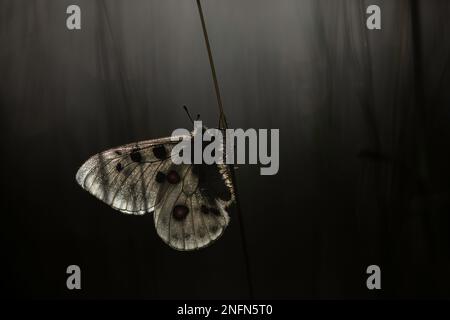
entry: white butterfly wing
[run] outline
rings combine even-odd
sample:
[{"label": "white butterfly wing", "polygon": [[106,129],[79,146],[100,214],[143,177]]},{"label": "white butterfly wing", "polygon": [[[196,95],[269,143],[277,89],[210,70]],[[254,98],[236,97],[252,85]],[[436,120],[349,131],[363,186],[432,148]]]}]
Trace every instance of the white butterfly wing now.
[{"label": "white butterfly wing", "polygon": [[99,199],[114,208],[124,213],[141,215],[153,211],[159,187],[158,183],[155,179],[158,171],[164,171],[173,164],[170,158],[171,151],[174,145],[180,141],[183,137],[182,136],[173,139],[169,138],[158,139],[128,144],[102,152],[93,156],[83,164],[76,174],[76,179],[80,186]]},{"label": "white butterfly wing", "polygon": [[184,164],[176,165],[171,161],[170,155],[174,146],[183,139],[190,139],[192,136],[178,136],[180,137],[158,139],[129,144],[102,152],[93,156],[83,164],[76,174],[76,180],[82,187],[96,197],[112,207],[124,213],[141,215],[154,210],[154,220],[157,233],[165,243],[178,250],[193,250],[205,247],[221,236],[229,222],[228,208],[234,200],[234,193],[227,165],[213,165],[209,166]]},{"label": "white butterfly wing", "polygon": [[[173,183],[165,182],[164,186],[160,189],[154,215],[155,225],[158,235],[171,247],[178,250],[192,250],[199,249],[208,245],[221,236],[229,222],[229,215],[227,211],[227,207],[232,201],[225,202],[220,199],[211,199],[206,196],[199,183],[199,176],[193,172],[193,165],[181,165],[171,167],[168,172],[176,172],[180,177],[179,183]],[[177,210],[181,210],[181,214],[177,214]],[[225,184],[223,180],[221,183]]]}]

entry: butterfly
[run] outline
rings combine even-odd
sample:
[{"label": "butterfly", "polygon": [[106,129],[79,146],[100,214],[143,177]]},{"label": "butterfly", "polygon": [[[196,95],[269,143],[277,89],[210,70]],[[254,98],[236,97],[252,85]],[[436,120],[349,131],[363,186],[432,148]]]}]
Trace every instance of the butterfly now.
[{"label": "butterfly", "polygon": [[80,186],[99,199],[115,209],[126,214],[142,215],[153,212],[154,222],[157,233],[166,244],[175,249],[184,251],[199,249],[207,246],[216,240],[222,235],[230,220],[229,211],[235,200],[235,195],[229,166],[225,164],[175,164],[171,158],[171,152],[175,145],[184,139],[192,141],[196,133],[192,130],[190,135],[175,136],[132,143],[113,148],[97,154],[88,159],[80,168],[76,174],[76,180]]}]

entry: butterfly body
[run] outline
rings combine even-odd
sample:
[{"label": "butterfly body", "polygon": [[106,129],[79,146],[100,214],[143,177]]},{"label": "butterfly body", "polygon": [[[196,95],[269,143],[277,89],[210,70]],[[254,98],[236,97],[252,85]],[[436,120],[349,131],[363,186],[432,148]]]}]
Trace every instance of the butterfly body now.
[{"label": "butterfly body", "polygon": [[171,151],[176,144],[184,139],[193,139],[195,132],[190,135],[163,138],[128,144],[102,152],[93,156],[83,164],[76,174],[76,181],[87,191],[113,208],[127,214],[141,215],[152,212],[157,233],[168,245],[177,250],[193,250],[205,247],[220,237],[229,223],[229,210],[235,199],[230,169],[227,164],[176,164],[171,161]]}]

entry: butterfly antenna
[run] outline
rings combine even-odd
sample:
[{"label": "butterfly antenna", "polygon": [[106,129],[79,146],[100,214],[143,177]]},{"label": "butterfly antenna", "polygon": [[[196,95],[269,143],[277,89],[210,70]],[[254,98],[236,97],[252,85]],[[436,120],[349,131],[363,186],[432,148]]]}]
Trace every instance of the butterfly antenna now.
[{"label": "butterfly antenna", "polygon": [[193,118],[192,118],[188,109],[187,106],[184,105],[183,108],[187,114],[187,115],[189,118],[192,124],[194,123]]}]

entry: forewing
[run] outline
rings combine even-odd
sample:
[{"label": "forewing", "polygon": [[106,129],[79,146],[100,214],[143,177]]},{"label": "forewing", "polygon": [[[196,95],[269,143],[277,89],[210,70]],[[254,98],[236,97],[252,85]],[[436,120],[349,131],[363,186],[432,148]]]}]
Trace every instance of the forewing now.
[{"label": "forewing", "polygon": [[128,214],[142,214],[153,211],[160,185],[156,178],[158,172],[165,171],[173,165],[170,156],[173,146],[183,138],[182,136],[174,138],[166,138],[144,141],[125,145],[102,152],[93,156],[83,164],[76,174],[76,180],[82,187],[96,197],[115,209]]}]

